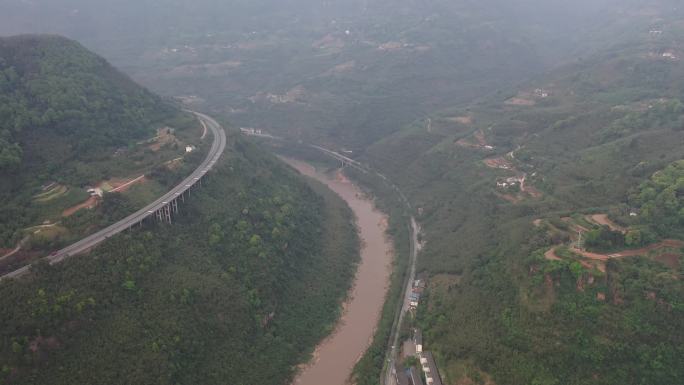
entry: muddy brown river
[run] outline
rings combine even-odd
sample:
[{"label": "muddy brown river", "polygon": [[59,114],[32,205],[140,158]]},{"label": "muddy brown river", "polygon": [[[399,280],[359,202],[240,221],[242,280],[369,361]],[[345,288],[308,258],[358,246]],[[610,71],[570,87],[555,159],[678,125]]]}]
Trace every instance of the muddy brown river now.
[{"label": "muddy brown river", "polygon": [[372,201],[364,196],[359,188],[340,174],[335,178],[330,177],[316,171],[314,167],[304,162],[288,158],[282,158],[301,173],[323,183],[345,200],[354,213],[362,242],[361,259],[349,297],[344,306],[344,312],[333,333],[316,348],[312,361],[302,367],[292,384],[297,385],[343,385],[347,384],[354,366],[370,344],[377,324],[387,291],[390,277],[392,256],[392,247],[386,236],[387,217],[375,208]]}]

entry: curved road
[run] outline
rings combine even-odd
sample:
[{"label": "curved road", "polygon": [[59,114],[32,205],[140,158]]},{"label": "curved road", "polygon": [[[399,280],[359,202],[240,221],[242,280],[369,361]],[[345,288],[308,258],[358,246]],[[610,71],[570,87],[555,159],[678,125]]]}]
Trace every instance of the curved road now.
[{"label": "curved road", "polygon": [[405,279],[402,292],[402,303],[396,313],[390,333],[388,347],[386,353],[386,365],[384,369],[384,373],[380,379],[382,385],[395,385],[395,364],[398,360],[399,332],[399,328],[410,308],[410,295],[412,290],[412,286],[416,276],[416,266],[419,249],[418,235],[420,231],[418,224],[414,216],[411,214],[413,210],[411,204],[401,190],[384,175],[357,161],[332,150],[316,145],[309,145],[309,146],[358,170],[365,173],[373,173],[379,177],[396,192],[405,206],[410,217],[410,221],[408,227],[410,238],[410,249],[408,273]]},{"label": "curved road", "polygon": [[[370,173],[375,175],[380,178],[395,191],[404,205],[409,215],[410,219],[407,225],[410,237],[410,250],[408,271],[402,288],[401,306],[397,309],[391,329],[386,352],[386,365],[383,370],[380,380],[382,385],[395,385],[395,364],[398,360],[399,328],[410,308],[410,297],[412,286],[416,276],[416,266],[419,249],[418,235],[420,231],[419,226],[414,216],[412,215],[413,209],[408,199],[402,191],[384,175],[368,166],[361,163],[340,153],[321,146],[310,144],[303,144],[320,152],[325,155],[341,161],[344,166],[349,166],[366,174]],[[242,132],[246,135],[253,136],[275,140],[284,140],[269,135],[257,134]]]},{"label": "curved road", "polygon": [[[200,181],[205,174],[210,171],[225,149],[226,143],[226,138],[224,130],[215,120],[208,116],[197,112],[192,112],[210,129],[214,136],[214,140],[206,158],[195,171],[167,193],[148,205],[125,218],[85,238],[50,255],[45,259],[51,264],[56,264],[67,258],[81,253],[94,247],[108,239],[140,223],[147,218],[156,214]],[[3,276],[0,279],[18,277],[30,271],[30,264]]]},{"label": "curved road", "polygon": [[410,249],[408,273],[405,279],[402,292],[402,302],[395,316],[388,341],[391,345],[387,347],[385,372],[380,379],[382,385],[395,385],[395,365],[398,359],[399,333],[399,328],[410,308],[410,297],[413,283],[416,277],[416,271],[417,255],[419,251],[418,235],[420,230],[415,217],[411,214],[413,210],[411,204],[401,190],[384,175],[354,160],[339,153],[320,146],[312,145],[309,146],[317,150],[365,173],[374,173],[396,192],[404,205],[410,217],[410,221],[408,224]]}]

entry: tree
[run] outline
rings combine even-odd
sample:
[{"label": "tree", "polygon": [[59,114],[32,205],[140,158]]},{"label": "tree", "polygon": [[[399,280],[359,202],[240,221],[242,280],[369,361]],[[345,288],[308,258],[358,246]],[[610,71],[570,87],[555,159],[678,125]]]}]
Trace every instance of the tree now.
[{"label": "tree", "polygon": [[631,230],[626,234],[625,239],[625,243],[627,246],[634,247],[640,246],[643,244],[642,241],[642,235],[641,231],[637,230]]}]

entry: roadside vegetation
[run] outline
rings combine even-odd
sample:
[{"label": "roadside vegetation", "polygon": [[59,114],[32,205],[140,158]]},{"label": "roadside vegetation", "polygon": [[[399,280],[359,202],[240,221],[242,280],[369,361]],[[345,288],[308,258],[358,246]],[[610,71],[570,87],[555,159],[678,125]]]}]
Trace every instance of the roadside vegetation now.
[{"label": "roadside vegetation", "polygon": [[0,184],[0,250],[11,250],[23,240],[21,250],[0,267],[3,272],[23,264],[37,256],[48,253],[109,223],[111,219],[120,215],[111,215],[112,210],[128,213],[127,209],[137,209],[157,197],[153,194],[169,186],[201,160],[201,155],[208,140],[200,141],[201,129],[196,119],[135,84],[101,58],[72,41],[56,36],[27,36],[0,38],[0,179],[13,182]]},{"label": "roadside vegetation", "polygon": [[[684,376],[681,360],[684,324],[682,272],[683,257],[681,161],[684,157],[681,100],[682,62],[648,52],[666,52],[667,42],[653,38],[646,29],[627,44],[608,47],[539,78],[467,105],[460,105],[431,114],[429,132],[424,118],[370,146],[362,157],[406,191],[424,230],[425,245],[419,257],[419,271],[427,276],[428,288],[414,323],[423,330],[425,347],[433,352],[446,383],[544,384],[609,384],[678,383]],[[663,27],[668,33],[682,34],[669,15]]]},{"label": "roadside vegetation", "polygon": [[38,265],[27,279],[0,282],[2,306],[0,364],[2,383],[101,384],[121,383],[198,384],[280,384],[288,382],[296,365],[307,360],[315,345],[333,328],[350,285],[358,257],[358,241],[351,212],[340,199],[320,185],[300,179],[291,170],[251,145],[240,140],[232,143],[217,168],[183,206],[173,226],[149,223],[142,229],[117,236],[91,252],[55,266]]}]

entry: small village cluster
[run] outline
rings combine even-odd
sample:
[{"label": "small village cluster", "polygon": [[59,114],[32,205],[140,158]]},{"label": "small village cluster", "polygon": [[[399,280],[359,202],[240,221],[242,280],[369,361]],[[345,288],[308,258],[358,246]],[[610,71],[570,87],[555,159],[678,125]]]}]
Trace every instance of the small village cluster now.
[{"label": "small village cluster", "polygon": [[[408,369],[404,368],[401,364],[397,364],[394,371],[396,383],[398,385],[442,385],[442,381],[433,356],[431,352],[423,350],[423,341],[421,329],[414,329],[413,332],[412,342],[415,347],[415,356],[419,361],[425,379],[425,383],[420,371],[412,366]],[[416,310],[426,286],[424,281],[419,279],[413,282],[412,289],[409,295],[409,306],[412,311]]]},{"label": "small village cluster", "polygon": [[415,356],[419,361],[426,381],[424,382],[420,372],[414,367],[407,368],[406,370],[399,363],[395,369],[395,379],[397,385],[442,385],[442,381],[432,353],[429,351],[423,351],[423,345],[422,332],[418,329],[414,329],[413,342],[415,346]]},{"label": "small village cluster", "polygon": [[425,289],[425,285],[424,281],[420,280],[415,280],[412,286],[413,286],[411,291],[409,294],[409,305],[411,310],[415,310],[418,307],[422,294]]},{"label": "small village cluster", "polygon": [[250,128],[240,128],[240,129],[243,134],[250,135],[262,135],[263,133],[264,132],[260,129]]}]

